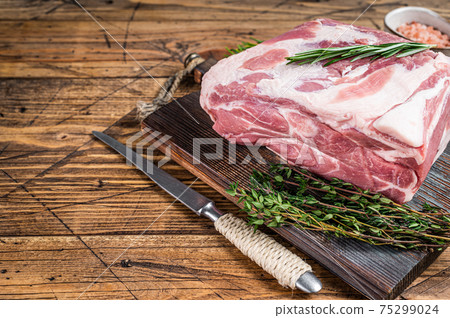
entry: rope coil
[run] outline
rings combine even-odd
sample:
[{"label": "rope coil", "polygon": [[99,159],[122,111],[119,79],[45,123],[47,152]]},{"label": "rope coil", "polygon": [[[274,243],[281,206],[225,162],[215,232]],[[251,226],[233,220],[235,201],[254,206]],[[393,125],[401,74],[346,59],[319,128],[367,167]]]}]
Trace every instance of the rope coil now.
[{"label": "rope coil", "polygon": [[137,101],[137,119],[141,122],[148,116],[158,109],[167,104],[171,101],[175,92],[184,78],[193,71],[195,67],[204,62],[205,60],[197,54],[193,53],[188,56],[185,61],[185,68],[177,72],[172,76],[168,78],[161,88],[158,94],[151,103],[147,103],[143,101]]}]

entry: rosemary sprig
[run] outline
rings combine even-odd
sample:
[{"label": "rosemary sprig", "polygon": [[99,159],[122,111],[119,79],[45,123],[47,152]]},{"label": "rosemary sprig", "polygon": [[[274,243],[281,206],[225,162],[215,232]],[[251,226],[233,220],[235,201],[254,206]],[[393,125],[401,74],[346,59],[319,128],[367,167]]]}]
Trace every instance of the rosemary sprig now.
[{"label": "rosemary sprig", "polygon": [[230,55],[226,55],[225,57],[228,57],[232,55],[240,53],[263,42],[263,41],[251,37],[249,38],[255,42],[256,43],[246,42],[242,42],[242,43],[238,45],[236,49],[231,49],[227,47],[226,48],[226,49]]},{"label": "rosemary sprig", "polygon": [[270,227],[278,227],[284,224],[290,224],[300,228],[334,234],[339,237],[345,237],[357,239],[375,245],[384,245],[388,244],[407,249],[423,247],[439,249],[450,243],[450,213],[424,203],[423,211],[417,211],[407,206],[398,204],[380,194],[365,191],[351,184],[335,178],[330,181],[319,178],[304,170],[280,165],[273,165],[268,173],[254,171],[250,179],[250,186],[248,190],[239,187],[237,183],[231,184],[227,191],[230,195],[239,197],[238,203],[243,203],[244,209],[249,215],[249,224],[254,225],[255,229],[259,226],[264,224]]},{"label": "rosemary sprig", "polygon": [[336,47],[322,48],[305,51],[286,58],[289,62],[286,64],[297,63],[298,65],[307,64],[311,64],[326,60],[324,67],[344,59],[352,58],[351,62],[364,58],[371,57],[371,61],[380,58],[386,58],[394,56],[401,57],[412,55],[436,46],[437,45],[432,45],[414,42],[401,42],[399,43],[387,43],[379,45],[359,45],[343,47]]}]

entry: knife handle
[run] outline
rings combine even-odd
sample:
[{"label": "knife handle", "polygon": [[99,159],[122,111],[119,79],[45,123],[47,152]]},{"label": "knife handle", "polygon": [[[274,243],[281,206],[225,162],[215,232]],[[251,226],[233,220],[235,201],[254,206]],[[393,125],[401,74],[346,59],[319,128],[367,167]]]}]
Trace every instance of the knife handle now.
[{"label": "knife handle", "polygon": [[299,257],[280,244],[270,237],[258,230],[256,231],[243,220],[228,213],[218,218],[214,223],[216,230],[222,234],[243,253],[259,265],[267,272],[277,279],[280,285],[294,289],[297,288],[310,293],[318,292],[322,286],[320,282],[312,272],[311,267]]}]

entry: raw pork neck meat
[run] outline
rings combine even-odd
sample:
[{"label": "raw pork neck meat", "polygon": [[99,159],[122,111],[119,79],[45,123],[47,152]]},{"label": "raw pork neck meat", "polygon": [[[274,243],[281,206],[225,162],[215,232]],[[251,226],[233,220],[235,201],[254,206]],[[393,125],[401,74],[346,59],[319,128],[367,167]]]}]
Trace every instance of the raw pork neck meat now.
[{"label": "raw pork neck meat", "polygon": [[213,127],[218,133],[230,141],[242,144],[248,142],[264,145],[293,164],[299,165],[327,178],[337,177],[366,189],[380,192],[398,202],[402,203],[410,200],[424,180],[431,166],[446,146],[450,138],[450,59],[441,53],[426,51],[409,57],[380,59],[371,62],[368,58],[352,62],[344,60],[326,67],[321,63],[299,66],[295,64],[286,65],[285,57],[310,49],[361,44],[377,44],[405,41],[397,36],[363,27],[356,27],[326,19],[319,19],[298,26],[294,29],[245,51],[222,60],[210,69],[203,79],[200,101],[201,105],[215,123]]}]

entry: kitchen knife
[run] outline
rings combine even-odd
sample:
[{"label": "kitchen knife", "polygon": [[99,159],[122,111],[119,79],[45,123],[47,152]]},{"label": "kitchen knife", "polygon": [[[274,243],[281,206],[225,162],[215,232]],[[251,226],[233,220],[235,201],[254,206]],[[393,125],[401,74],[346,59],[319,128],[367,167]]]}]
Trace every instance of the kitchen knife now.
[{"label": "kitchen knife", "polygon": [[101,132],[93,131],[94,136],[101,140],[126,158],[164,190],[193,211],[198,215],[206,217],[215,223],[215,228],[237,247],[265,270],[277,279],[280,284],[285,287],[297,288],[308,293],[315,293],[320,291],[322,287],[320,280],[312,273],[311,267],[300,258],[270,237],[259,231],[255,231],[241,219],[235,217],[231,214],[225,214],[217,209],[213,201],[195,191],[138,154],[113,138]]}]

